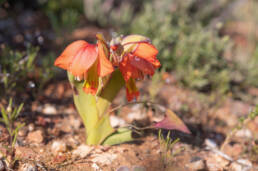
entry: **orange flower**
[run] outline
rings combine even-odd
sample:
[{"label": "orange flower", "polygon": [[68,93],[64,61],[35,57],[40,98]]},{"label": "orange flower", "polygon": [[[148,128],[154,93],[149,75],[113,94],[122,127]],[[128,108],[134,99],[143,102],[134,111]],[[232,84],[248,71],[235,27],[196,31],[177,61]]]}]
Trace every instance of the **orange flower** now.
[{"label": "orange flower", "polygon": [[125,38],[122,42],[122,44],[124,48],[124,55],[122,60],[119,64],[119,68],[122,74],[125,81],[126,81],[127,97],[128,101],[133,100],[131,99],[136,98],[139,96],[139,92],[135,84],[135,79],[143,79],[145,74],[146,75],[150,75],[152,76],[157,68],[160,67],[160,62],[157,60],[156,55],[158,54],[158,50],[151,44],[149,43],[148,39],[142,36],[134,35]]},{"label": "orange flower", "polygon": [[103,77],[109,74],[114,71],[112,64],[106,57],[110,55],[107,47],[104,41],[100,40],[97,43],[97,45],[88,43],[82,40],[79,40],[74,42],[67,46],[60,56],[55,60],[55,66],[59,67],[68,71],[73,75],[74,75],[77,80],[81,80],[84,79],[84,88],[83,88],[86,93],[96,94],[99,84],[99,77]]}]

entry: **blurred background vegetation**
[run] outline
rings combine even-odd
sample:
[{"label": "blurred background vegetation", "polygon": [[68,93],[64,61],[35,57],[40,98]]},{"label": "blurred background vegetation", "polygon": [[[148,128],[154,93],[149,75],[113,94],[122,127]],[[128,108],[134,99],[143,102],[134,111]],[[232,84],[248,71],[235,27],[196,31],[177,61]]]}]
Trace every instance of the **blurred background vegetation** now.
[{"label": "blurred background vegetation", "polygon": [[195,90],[206,94],[229,95],[241,100],[248,101],[254,104],[258,104],[258,9],[258,2],[253,0],[161,0],[72,0],[13,0],[5,1],[1,0],[0,13],[0,97],[13,96],[18,93],[29,92],[31,98],[35,97],[45,85],[56,80],[64,79],[63,75],[56,77],[57,68],[53,67],[54,60],[68,43],[77,39],[84,39],[93,42],[95,33],[101,31],[106,35],[119,34],[141,34],[150,38],[159,50],[158,57],[162,64],[162,72],[166,71],[172,74],[181,86]]}]

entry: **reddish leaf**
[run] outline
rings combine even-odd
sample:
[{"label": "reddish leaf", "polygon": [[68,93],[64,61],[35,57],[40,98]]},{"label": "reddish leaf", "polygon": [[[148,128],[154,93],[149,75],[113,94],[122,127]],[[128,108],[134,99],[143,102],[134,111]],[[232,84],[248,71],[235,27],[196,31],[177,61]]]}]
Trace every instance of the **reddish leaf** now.
[{"label": "reddish leaf", "polygon": [[186,133],[190,134],[190,131],[189,130],[180,118],[172,111],[168,109],[167,109],[166,113],[166,117],[161,121],[155,124],[154,126],[155,128],[159,128],[171,130],[178,130],[183,132]]}]

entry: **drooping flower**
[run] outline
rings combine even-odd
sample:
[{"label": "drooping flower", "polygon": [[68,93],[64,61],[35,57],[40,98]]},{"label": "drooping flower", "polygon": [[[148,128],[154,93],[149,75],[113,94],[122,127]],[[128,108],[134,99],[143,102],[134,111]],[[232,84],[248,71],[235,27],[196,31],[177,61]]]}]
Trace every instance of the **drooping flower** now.
[{"label": "drooping flower", "polygon": [[55,66],[59,67],[68,71],[73,75],[74,75],[77,80],[84,80],[84,85],[83,90],[87,93],[96,94],[99,84],[99,77],[103,77],[113,72],[113,67],[111,63],[108,59],[109,53],[107,46],[103,40],[98,40],[97,44],[91,44],[83,40],[79,40],[74,42],[67,46],[60,56],[55,60]]},{"label": "drooping flower", "polygon": [[119,64],[119,68],[121,72],[126,83],[127,94],[127,98],[130,102],[133,98],[137,98],[139,96],[139,92],[135,84],[135,79],[143,79],[144,75],[148,75],[152,76],[155,72],[156,69],[160,67],[160,63],[156,57],[158,53],[158,51],[150,42],[148,38],[138,35],[132,35],[124,38],[121,43],[122,46],[124,51],[122,55],[122,58]]}]

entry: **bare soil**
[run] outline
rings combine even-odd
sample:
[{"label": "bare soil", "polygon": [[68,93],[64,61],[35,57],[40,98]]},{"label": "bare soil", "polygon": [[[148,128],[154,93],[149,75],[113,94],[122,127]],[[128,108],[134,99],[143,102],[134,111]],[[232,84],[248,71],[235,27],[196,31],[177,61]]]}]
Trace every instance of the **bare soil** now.
[{"label": "bare soil", "polygon": [[[44,94],[34,101],[27,107],[19,121],[27,124],[20,130],[17,143],[15,147],[15,157],[17,161],[15,165],[15,170],[28,169],[28,165],[41,170],[117,170],[119,167],[124,166],[131,168],[138,166],[148,171],[165,170],[237,170],[241,169],[256,170],[258,165],[257,145],[258,129],[258,118],[249,122],[232,136],[221,150],[221,146],[234,127],[238,124],[238,118],[242,116],[246,116],[253,107],[252,105],[226,97],[218,99],[202,95],[199,93],[180,88],[175,81],[170,83],[168,79],[167,82],[160,86],[158,94],[155,98],[156,102],[176,112],[180,118],[184,121],[192,133],[191,136],[177,131],[171,131],[170,138],[172,141],[178,138],[181,140],[167,149],[164,145],[164,141],[161,141],[157,130],[149,130],[145,132],[133,142],[112,146],[101,146],[87,147],[91,150],[84,156],[78,156],[74,152],[77,148],[85,142],[84,128],[73,104],[72,97],[72,92],[68,82],[53,83],[46,87]],[[123,123],[133,124],[139,127],[145,127],[163,118],[164,114],[156,110],[151,106],[145,106],[141,104],[136,104],[123,107],[110,114],[117,119],[123,120]],[[5,128],[1,124],[0,129],[1,138],[0,144],[3,153],[5,151],[3,146],[8,144],[8,135]],[[146,89],[151,84],[148,80],[139,84],[141,95],[141,100],[146,100],[147,94]],[[113,107],[125,102],[125,93],[123,89],[116,98]],[[244,161],[243,165],[236,163],[240,159]],[[166,137],[167,131],[161,132]],[[58,141],[57,146],[52,145]]]}]

